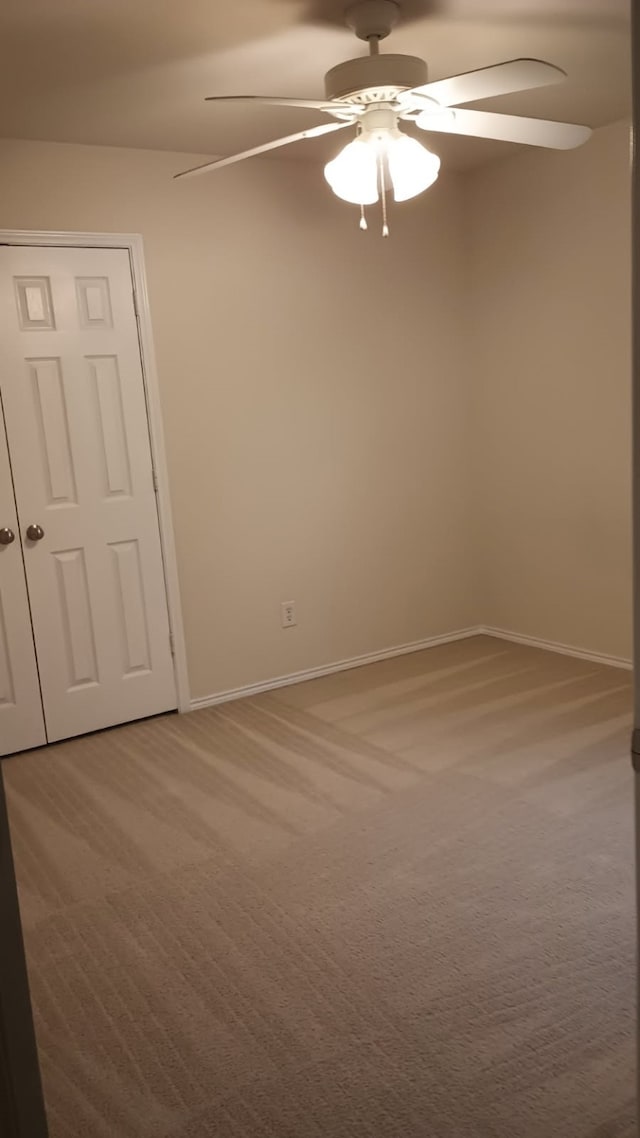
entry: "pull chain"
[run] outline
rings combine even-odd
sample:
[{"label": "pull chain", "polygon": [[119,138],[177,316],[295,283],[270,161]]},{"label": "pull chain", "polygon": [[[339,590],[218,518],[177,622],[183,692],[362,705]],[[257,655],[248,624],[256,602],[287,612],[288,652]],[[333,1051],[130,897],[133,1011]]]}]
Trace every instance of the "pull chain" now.
[{"label": "pull chain", "polygon": [[361,230],[367,230],[368,228],[364,209],[364,205],[360,205],[360,219],[359,226]]}]

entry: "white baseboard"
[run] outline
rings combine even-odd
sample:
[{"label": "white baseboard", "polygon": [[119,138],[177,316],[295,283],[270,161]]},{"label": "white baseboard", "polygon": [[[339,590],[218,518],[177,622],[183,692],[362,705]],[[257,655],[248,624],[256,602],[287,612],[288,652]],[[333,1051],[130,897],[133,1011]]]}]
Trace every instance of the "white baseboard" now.
[{"label": "white baseboard", "polygon": [[449,633],[351,658],[244,686],[190,700],[190,709],[195,710],[246,697],[312,679],[367,665],[372,663],[475,636],[482,630],[476,627],[471,627]]},{"label": "white baseboard", "polygon": [[490,636],[495,638],[576,658],[600,664],[629,670],[633,669],[633,663],[630,659],[608,655],[538,638],[488,626],[479,626],[476,630],[476,634]]},{"label": "white baseboard", "polygon": [[563,644],[492,627],[479,625],[436,636],[294,673],[283,675],[267,680],[193,699],[189,705],[191,711],[255,695],[272,690],[414,652],[480,635],[486,635],[494,638],[569,656],[601,664],[629,670],[633,667],[632,660],[589,651]]}]

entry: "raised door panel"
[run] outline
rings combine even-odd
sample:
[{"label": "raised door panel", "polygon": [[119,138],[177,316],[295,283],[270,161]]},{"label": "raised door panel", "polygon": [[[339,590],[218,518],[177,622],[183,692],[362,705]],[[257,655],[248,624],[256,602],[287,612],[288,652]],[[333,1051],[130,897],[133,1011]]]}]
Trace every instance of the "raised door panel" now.
[{"label": "raised door panel", "polygon": [[82,548],[53,552],[58,586],[58,601],[63,631],[64,652],[61,661],[66,670],[66,692],[88,685],[95,685],[99,682],[94,625],[89,594],[85,555]]},{"label": "raised door panel", "polygon": [[77,503],[76,481],[70,441],[66,395],[60,358],[25,360],[30,374],[34,412],[39,436],[39,454],[46,491],[46,506]]},{"label": "raised door panel", "polygon": [[39,524],[45,532],[42,540],[25,542],[25,557],[48,735],[55,740],[177,706],[144,388],[128,255],[124,250],[0,248],[0,332],[13,361],[5,383],[9,438],[19,434],[23,444],[13,463],[23,525]]},{"label": "raised door panel", "polygon": [[104,484],[104,497],[116,495],[131,496],[132,491],[130,454],[124,412],[121,379],[117,356],[88,356],[87,363],[95,392],[97,430],[103,462]]}]

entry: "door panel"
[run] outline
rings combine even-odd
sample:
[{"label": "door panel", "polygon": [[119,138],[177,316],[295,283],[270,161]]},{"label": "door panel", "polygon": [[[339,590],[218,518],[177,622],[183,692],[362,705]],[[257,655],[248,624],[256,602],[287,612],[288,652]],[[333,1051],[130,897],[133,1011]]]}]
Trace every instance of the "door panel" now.
[{"label": "door panel", "polygon": [[[0,248],[0,335],[9,363],[2,376],[8,435],[25,547],[25,562],[49,740],[54,740],[173,708],[177,705],[144,390],[128,254],[123,250],[16,248]],[[25,536],[29,524],[42,526],[44,537],[34,541]]]},{"label": "door panel", "polygon": [[0,755],[7,755],[13,752],[45,744],[46,738],[24,570],[20,531],[14,497],[2,409],[0,403],[0,529],[9,529],[15,535],[11,544],[0,544]]}]

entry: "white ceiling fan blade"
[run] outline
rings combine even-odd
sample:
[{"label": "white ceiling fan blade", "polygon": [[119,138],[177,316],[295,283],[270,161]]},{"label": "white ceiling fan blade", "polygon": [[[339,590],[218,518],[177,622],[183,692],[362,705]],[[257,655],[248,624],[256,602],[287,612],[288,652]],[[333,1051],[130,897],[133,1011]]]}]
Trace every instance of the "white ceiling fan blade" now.
[{"label": "white ceiling fan blade", "polygon": [[301,140],[317,137],[330,132],[342,129],[352,124],[348,122],[340,122],[321,125],[283,137],[230,156],[219,158],[190,169],[186,170],[174,175],[174,179],[193,177],[217,168],[220,168]]},{"label": "white ceiling fan blade", "polygon": [[333,103],[327,100],[318,100],[299,98],[246,95],[237,96],[214,96],[206,97],[205,101],[217,103],[242,102],[249,104],[257,104],[295,107],[318,111],[342,117],[347,113],[351,116],[364,110],[364,106],[346,106],[345,104]]},{"label": "white ceiling fan blade", "polygon": [[532,118],[457,108],[450,113],[444,114],[424,112],[413,121],[423,130],[463,135],[555,149],[571,149],[582,145],[591,136],[591,129],[585,126]]},{"label": "white ceiling fan blade", "polygon": [[426,84],[403,93],[398,100],[403,103],[415,101],[415,105],[419,105],[419,96],[425,96],[444,106],[452,106],[557,83],[566,78],[566,74],[562,69],[540,60],[523,58],[509,61]]}]

